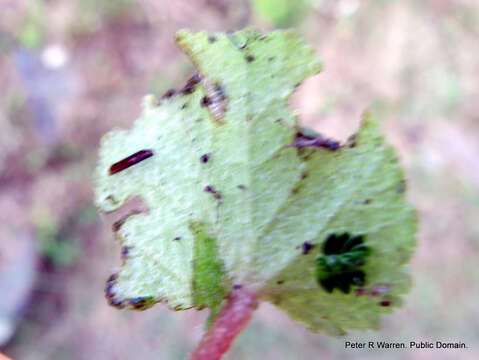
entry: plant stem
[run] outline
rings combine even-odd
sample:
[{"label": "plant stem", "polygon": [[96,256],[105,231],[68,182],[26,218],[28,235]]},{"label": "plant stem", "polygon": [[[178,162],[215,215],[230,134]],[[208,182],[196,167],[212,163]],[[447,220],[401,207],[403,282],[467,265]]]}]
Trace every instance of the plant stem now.
[{"label": "plant stem", "polygon": [[254,311],[258,307],[258,302],[255,294],[243,288],[233,289],[229,295],[227,301],[209,329],[203,336],[198,346],[192,354],[189,360],[216,360],[221,358],[227,351],[236,337],[242,330],[250,320]]}]

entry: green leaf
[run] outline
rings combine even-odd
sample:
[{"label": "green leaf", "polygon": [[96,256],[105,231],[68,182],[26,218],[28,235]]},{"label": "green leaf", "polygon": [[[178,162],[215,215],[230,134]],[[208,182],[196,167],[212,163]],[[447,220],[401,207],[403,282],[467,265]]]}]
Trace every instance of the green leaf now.
[{"label": "green leaf", "polygon": [[385,145],[378,125],[371,116],[365,116],[360,131],[342,145],[310,130],[301,128],[287,105],[288,98],[302,80],[319,72],[321,67],[313,51],[292,31],[278,31],[264,35],[251,30],[230,34],[178,32],[176,41],[196,65],[200,74],[189,80],[185,87],[174,94],[170,92],[156,102],[151,96],[144,99],[143,113],[130,131],[111,131],[102,140],[96,176],[96,204],[103,211],[115,211],[132,197],[140,197],[149,208],[149,212],[133,214],[116,225],[116,235],[123,247],[123,263],[119,272],[108,280],[106,291],[111,304],[120,307],[144,309],[158,302],[167,302],[172,309],[211,307],[214,315],[233,286],[248,286],[256,290],[260,299],[272,302],[309,328],[337,335],[351,329],[364,329],[376,326],[381,314],[400,304],[400,296],[408,290],[409,280],[405,266],[415,247],[416,216],[404,198],[404,177],[393,150]]},{"label": "green leaf", "polygon": [[191,228],[195,234],[193,269],[193,289],[194,303],[196,307],[207,307],[211,309],[211,314],[207,326],[209,326],[214,318],[219,312],[222,301],[226,294],[225,289],[227,286],[222,263],[220,263],[217,257],[216,244],[215,239],[207,236],[204,231],[201,224],[192,224]]}]

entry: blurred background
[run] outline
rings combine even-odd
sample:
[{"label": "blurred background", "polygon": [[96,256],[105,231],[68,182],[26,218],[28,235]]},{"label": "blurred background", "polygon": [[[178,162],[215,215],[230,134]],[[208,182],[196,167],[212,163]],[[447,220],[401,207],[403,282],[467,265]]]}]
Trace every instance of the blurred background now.
[{"label": "blurred background", "polygon": [[140,111],[141,97],[146,93],[162,94],[168,89],[182,86],[195,69],[175,45],[172,37],[179,28],[232,31],[251,25],[265,31],[292,26],[314,47],[325,65],[323,73],[304,82],[290,102],[305,123],[330,136],[343,140],[357,128],[362,113],[368,108],[382,118],[387,140],[397,148],[409,180],[408,197],[418,210],[420,221],[417,251],[412,262],[413,286],[403,308],[384,318],[379,332],[351,333],[346,339],[354,341],[465,341],[468,350],[344,350],[344,341],[309,332],[267,303],[262,305],[249,326],[234,344],[226,359],[479,359],[479,8],[479,2],[470,0],[249,0],[47,0],[0,0],[0,351],[17,360],[68,359],[184,359],[199,340],[207,313],[193,310],[174,313],[160,305],[145,312],[119,311],[108,306],[103,295],[105,280],[120,263],[120,252],[111,231],[112,218],[98,215],[92,203],[92,177],[100,137],[112,127],[130,127]]}]

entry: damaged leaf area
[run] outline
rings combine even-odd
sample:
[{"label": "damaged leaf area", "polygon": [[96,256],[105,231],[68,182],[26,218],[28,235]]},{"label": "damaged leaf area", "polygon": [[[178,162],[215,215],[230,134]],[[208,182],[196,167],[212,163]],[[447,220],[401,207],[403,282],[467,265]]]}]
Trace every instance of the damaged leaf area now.
[{"label": "damaged leaf area", "polygon": [[409,288],[409,278],[406,267],[415,246],[416,221],[414,212],[405,200],[405,181],[394,151],[385,144],[378,125],[371,116],[366,115],[358,132],[343,144],[301,127],[286,102],[301,80],[320,72],[321,66],[313,52],[293,31],[277,31],[267,34],[247,30],[231,34],[179,31],[175,40],[196,65],[198,72],[179,90],[169,90],[161,99],[145,96],[142,113],[131,130],[114,130],[103,137],[96,174],[95,202],[102,211],[111,212],[120,208],[128,199],[139,196],[149,208],[149,212],[135,213],[117,222],[114,231],[122,247],[122,267],[107,281],[106,294],[110,304],[121,308],[144,309],[162,301],[174,310],[210,307],[213,318],[231,289],[245,287],[254,290],[260,300],[269,301],[312,330],[339,336],[349,330],[375,328],[381,315],[400,305],[402,296]]}]

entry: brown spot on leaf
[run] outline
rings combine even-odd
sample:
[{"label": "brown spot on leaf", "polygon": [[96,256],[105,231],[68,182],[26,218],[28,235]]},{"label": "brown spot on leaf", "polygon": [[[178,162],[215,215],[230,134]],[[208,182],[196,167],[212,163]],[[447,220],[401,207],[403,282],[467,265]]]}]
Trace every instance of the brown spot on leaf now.
[{"label": "brown spot on leaf", "polygon": [[338,141],[322,137],[313,137],[305,135],[298,131],[295,141],[291,144],[285,146],[288,147],[294,147],[299,149],[302,148],[323,148],[334,151],[339,149],[340,145]]},{"label": "brown spot on leaf", "polygon": [[112,306],[119,308],[123,308],[125,307],[123,301],[119,300],[115,298],[115,294],[113,291],[113,287],[118,277],[118,273],[117,275],[116,273],[111,275],[108,279],[106,283],[105,290],[105,296],[109,305]]},{"label": "brown spot on leaf", "polygon": [[124,262],[127,259],[130,251],[133,247],[131,246],[123,246],[121,249],[121,258]]},{"label": "brown spot on leaf", "polygon": [[175,89],[170,89],[166,91],[161,98],[164,99],[170,98],[175,95],[176,91]]},{"label": "brown spot on leaf", "polygon": [[185,86],[180,91],[180,93],[184,95],[193,93],[195,89],[197,84],[201,82],[202,78],[200,74],[196,74],[190,78],[187,82]]},{"label": "brown spot on leaf", "polygon": [[302,254],[306,255],[307,254],[315,247],[315,245],[310,243],[306,241],[302,245]]},{"label": "brown spot on leaf", "polygon": [[[106,283],[105,288],[105,296],[108,297],[112,297],[113,295],[112,289],[115,283],[115,279],[117,278],[113,278],[113,274]],[[116,275],[115,273],[114,275]]]},{"label": "brown spot on leaf", "polygon": [[351,148],[353,148],[357,146],[357,142],[356,141],[357,136],[358,135],[354,134],[350,136],[347,141],[347,145]]},{"label": "brown spot on leaf", "polygon": [[125,305],[123,300],[119,300],[114,298],[108,298],[107,300],[109,305],[115,307],[119,309],[121,309],[125,308]]},{"label": "brown spot on leaf", "polygon": [[212,186],[211,185],[207,185],[204,189],[205,192],[213,194],[215,198],[219,200],[222,199],[222,195]]},{"label": "brown spot on leaf", "polygon": [[247,55],[245,58],[245,60],[249,63],[253,62],[255,60],[254,56],[251,55]]},{"label": "brown spot on leaf", "polygon": [[213,43],[216,42],[216,37],[214,36],[209,36],[208,39],[209,43]]},{"label": "brown spot on leaf", "polygon": [[207,185],[204,189],[205,192],[212,193],[216,193],[216,191],[211,185]]},{"label": "brown spot on leaf", "polygon": [[115,273],[111,275],[110,276],[107,281],[109,282],[114,281],[118,279],[118,275],[119,274]]},{"label": "brown spot on leaf", "polygon": [[204,96],[201,100],[200,103],[202,107],[204,107],[208,106],[212,103],[211,100],[208,96]]},{"label": "brown spot on leaf", "polygon": [[391,305],[391,302],[386,300],[382,301],[381,302],[380,300],[379,305],[383,307],[387,307]]},{"label": "brown spot on leaf", "polygon": [[210,157],[210,155],[209,154],[205,154],[203,155],[202,155],[200,159],[202,163],[207,163],[209,161]]},{"label": "brown spot on leaf", "polygon": [[131,305],[134,309],[139,310],[145,310],[150,307],[151,307],[152,299],[153,301],[152,297],[138,297],[134,298],[128,300],[130,306]]},{"label": "brown spot on leaf", "polygon": [[359,289],[355,289],[355,294],[358,296],[365,295],[369,294],[369,290],[364,288],[357,288]]}]

